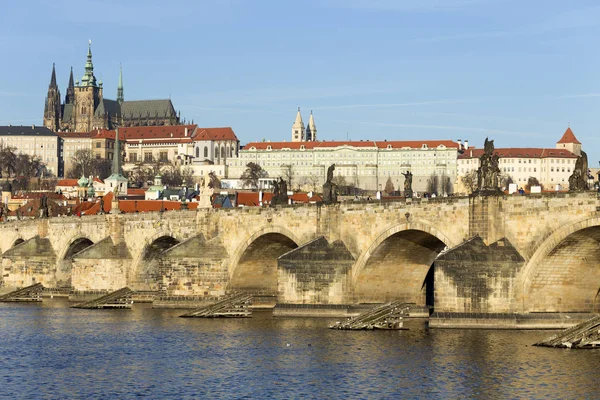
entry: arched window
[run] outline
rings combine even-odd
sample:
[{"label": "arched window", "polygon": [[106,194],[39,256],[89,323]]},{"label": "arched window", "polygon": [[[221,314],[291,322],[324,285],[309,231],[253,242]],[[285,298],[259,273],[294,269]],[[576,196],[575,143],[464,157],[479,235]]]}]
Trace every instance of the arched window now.
[{"label": "arched window", "polygon": [[198,158],[200,157],[200,151],[199,147],[196,147],[195,157]]},{"label": "arched window", "polygon": [[225,148],[223,147],[221,147],[221,158],[225,158]]},{"label": "arched window", "polygon": [[235,146],[232,146],[231,149],[231,153],[234,158],[236,155],[235,150]]},{"label": "arched window", "polygon": [[204,148],[204,157],[207,158],[208,158],[208,148],[206,145]]},{"label": "arched window", "polygon": [[231,148],[227,147],[227,157],[231,157],[231,154],[230,149]]}]

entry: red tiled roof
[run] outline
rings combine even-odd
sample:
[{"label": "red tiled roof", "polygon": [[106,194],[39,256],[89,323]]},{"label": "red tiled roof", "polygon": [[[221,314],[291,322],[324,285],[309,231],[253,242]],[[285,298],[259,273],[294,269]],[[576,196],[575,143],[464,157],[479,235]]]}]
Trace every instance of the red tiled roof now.
[{"label": "red tiled roof", "polygon": [[[107,139],[114,140],[116,136],[116,134],[115,130],[108,130],[105,129],[97,131],[97,134],[92,138],[95,139]],[[119,131],[119,135],[120,141],[124,141],[125,140],[125,136],[121,128]]]},{"label": "red tiled roof", "polygon": [[193,141],[212,140],[225,140],[238,141],[238,139],[233,131],[231,127],[202,128],[198,127],[195,134]]},{"label": "red tiled roof", "polygon": [[[165,211],[176,210],[181,210],[181,202],[177,201],[147,200],[119,200],[119,210],[124,213],[145,212],[159,211],[164,208]],[[95,215],[99,213],[100,209],[100,201],[88,202],[82,203],[82,213],[86,215]],[[104,197],[104,213],[110,213],[112,206],[113,193],[109,192]],[[195,202],[188,202],[188,210],[196,210],[199,204]],[[77,213],[79,209],[74,212]]]},{"label": "red tiled roof", "polygon": [[[237,192],[237,202],[236,206],[259,206],[259,192]],[[288,197],[295,203],[304,203],[322,201],[322,198],[318,195],[313,195],[310,199],[307,193],[297,192]],[[263,192],[263,204],[270,204],[272,197],[272,192]]]},{"label": "red tiled roof", "polygon": [[582,144],[577,139],[572,131],[570,127],[569,126],[561,138],[557,143],[564,144],[562,143],[567,143]]},{"label": "red tiled roof", "polygon": [[[577,158],[576,155],[564,149],[542,148],[496,148],[493,152],[498,154],[500,158]],[[458,159],[465,159],[478,158],[482,156],[484,152],[484,149],[477,149],[473,148],[466,151],[458,156]]]},{"label": "red tiled roof", "polygon": [[[197,126],[198,125],[193,124],[187,125],[159,126],[144,126],[120,128],[119,133],[123,132],[127,141],[131,140],[148,139],[161,139],[174,138],[181,139],[192,136]],[[186,134],[186,128],[187,130],[187,137]]]},{"label": "red tiled roof", "polygon": [[62,179],[57,182],[56,186],[66,186],[64,187],[78,186],[78,180],[76,179]]},{"label": "red tiled roof", "polygon": [[365,148],[386,148],[390,147],[394,149],[409,148],[422,148],[424,144],[429,148],[435,148],[442,145],[448,148],[459,148],[458,143],[448,140],[425,140],[421,141],[326,141],[304,142],[252,142],[245,145],[242,149],[247,150],[253,147],[257,150],[266,150],[269,146],[273,150],[289,149],[296,150],[301,149],[302,145],[306,149],[331,148],[346,146],[350,147]]}]

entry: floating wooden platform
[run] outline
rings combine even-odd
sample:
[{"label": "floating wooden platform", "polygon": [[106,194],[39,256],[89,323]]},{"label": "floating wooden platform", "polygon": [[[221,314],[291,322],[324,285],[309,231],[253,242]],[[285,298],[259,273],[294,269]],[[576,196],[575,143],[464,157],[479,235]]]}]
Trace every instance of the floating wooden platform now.
[{"label": "floating wooden platform", "polygon": [[71,308],[92,309],[105,309],[109,308],[126,309],[130,309],[133,303],[132,298],[135,292],[127,287],[115,291],[93,300],[81,303],[71,306]]},{"label": "floating wooden platform", "polygon": [[540,342],[533,344],[537,346],[563,348],[588,349],[593,348],[600,348],[600,316],[596,316],[588,320],[564,331],[558,334],[552,336]]},{"label": "floating wooden platform", "polygon": [[183,318],[217,318],[221,317],[234,318],[238,318],[251,317],[252,311],[250,308],[252,299],[252,295],[240,293],[228,297],[209,306],[202,307],[180,316]]},{"label": "floating wooden platform", "polygon": [[0,302],[41,302],[41,295],[44,288],[41,283],[36,283],[36,284],[23,288],[14,291],[6,294],[0,297]]},{"label": "floating wooden platform", "polygon": [[377,329],[386,330],[407,330],[403,326],[403,318],[407,316],[410,308],[415,303],[405,303],[396,301],[377,306],[356,316],[345,321],[340,321],[330,327],[330,329],[351,330],[373,330]]}]

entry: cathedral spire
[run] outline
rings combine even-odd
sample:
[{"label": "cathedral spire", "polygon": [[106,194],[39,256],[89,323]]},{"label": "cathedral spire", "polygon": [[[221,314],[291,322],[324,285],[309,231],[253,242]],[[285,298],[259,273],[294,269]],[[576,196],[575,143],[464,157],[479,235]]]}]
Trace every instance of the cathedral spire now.
[{"label": "cathedral spire", "polygon": [[69,82],[65,98],[65,104],[73,104],[74,102],[75,95],[73,73],[73,68],[71,67]]},{"label": "cathedral spire", "polygon": [[316,141],[316,133],[317,131],[312,111],[311,109],[308,125],[306,129],[306,141]]},{"label": "cathedral spire", "polygon": [[301,142],[305,140],[305,127],[301,116],[300,107],[298,107],[298,110],[295,121],[292,127],[292,141],[295,142]]},{"label": "cathedral spire", "polygon": [[121,159],[120,140],[118,127],[115,131],[115,139],[113,159],[112,174],[113,175],[121,175]]},{"label": "cathedral spire", "polygon": [[51,82],[50,83],[49,88],[56,88],[57,86],[55,68],[55,63],[53,63],[51,78]]},{"label": "cathedral spire", "polygon": [[85,72],[84,76],[81,81],[82,86],[96,86],[96,79],[93,73],[93,67],[91,47],[91,40],[89,40],[88,47],[87,60],[85,66]]},{"label": "cathedral spire", "polygon": [[122,65],[120,65],[120,69],[119,76],[117,94],[117,102],[121,105],[124,101],[123,85],[122,76]]}]

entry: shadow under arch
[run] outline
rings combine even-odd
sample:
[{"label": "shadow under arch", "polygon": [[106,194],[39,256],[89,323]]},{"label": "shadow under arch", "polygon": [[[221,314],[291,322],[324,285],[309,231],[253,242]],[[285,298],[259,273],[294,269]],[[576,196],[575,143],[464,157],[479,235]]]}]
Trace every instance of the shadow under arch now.
[{"label": "shadow under arch", "polygon": [[67,246],[60,253],[57,261],[58,265],[56,276],[56,287],[71,287],[72,271],[73,257],[78,253],[93,245],[95,243],[90,239],[82,234],[77,234],[70,239]]},{"label": "shadow under arch", "polygon": [[520,274],[517,281],[522,289],[521,300],[522,312],[599,312],[598,295],[600,291],[600,217],[581,219],[556,230],[540,243]]},{"label": "shadow under arch", "polygon": [[159,269],[159,257],[163,252],[180,243],[179,239],[169,232],[162,231],[155,234],[147,239],[142,250],[133,265],[128,281],[131,288],[135,290],[142,290],[155,291],[159,289],[160,272]]},{"label": "shadow under arch", "polygon": [[358,303],[376,303],[397,300],[416,303],[422,305],[426,305],[426,297],[433,294],[433,262],[444,248],[460,244],[430,224],[421,220],[395,225],[384,230],[360,256],[354,266],[352,273],[352,281],[354,301]]},{"label": "shadow under arch", "polygon": [[248,239],[238,246],[231,260],[229,268],[229,280],[228,291],[244,291],[271,298],[267,303],[273,303],[277,292],[277,261],[280,256],[298,247],[299,240],[297,236],[288,229],[276,226],[267,226],[255,231]]}]

